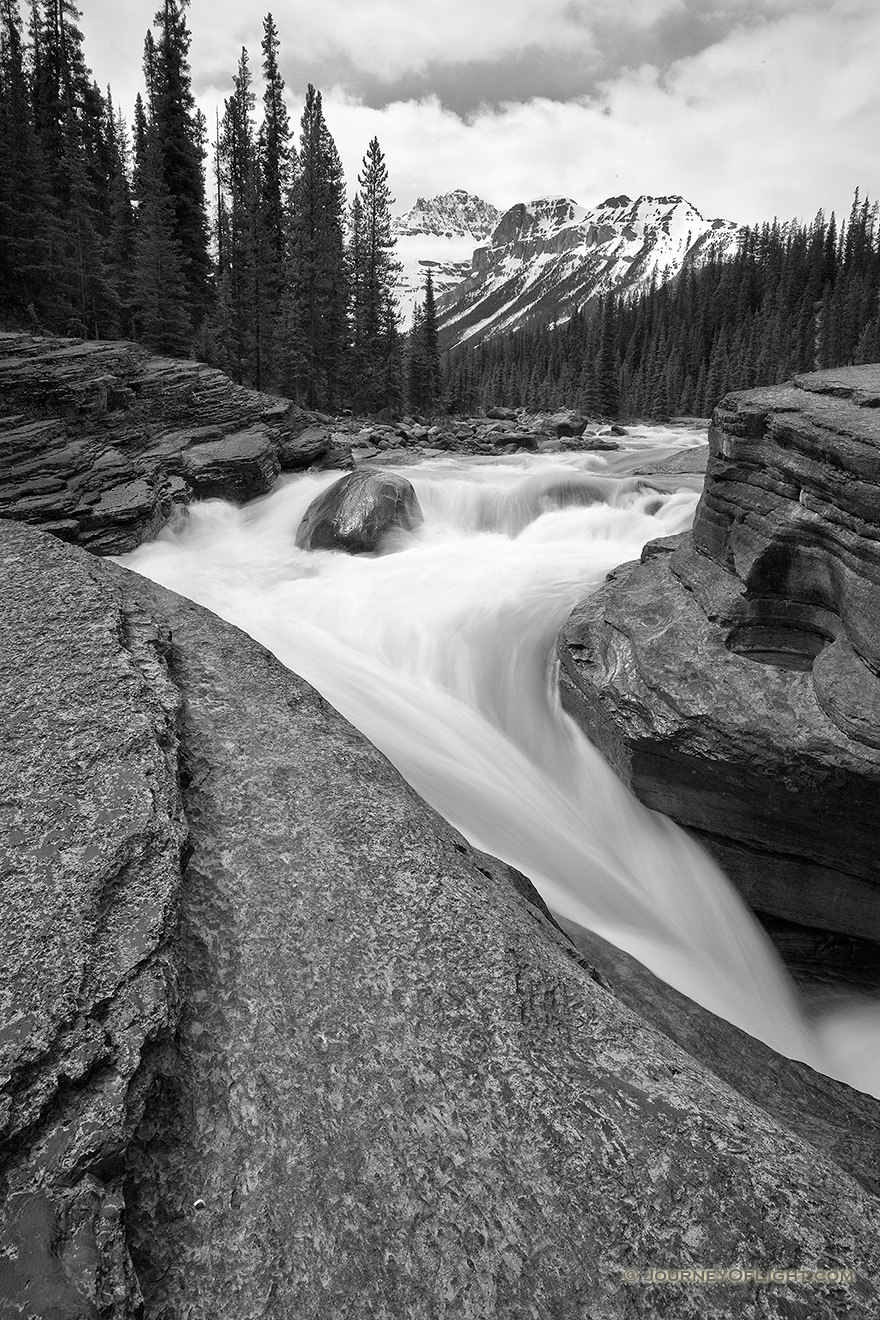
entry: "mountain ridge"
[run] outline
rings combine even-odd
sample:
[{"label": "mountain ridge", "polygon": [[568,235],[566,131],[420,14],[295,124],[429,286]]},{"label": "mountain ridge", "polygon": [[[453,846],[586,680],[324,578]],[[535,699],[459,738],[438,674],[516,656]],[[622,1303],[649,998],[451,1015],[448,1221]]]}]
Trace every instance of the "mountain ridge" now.
[{"label": "mountain ridge", "polygon": [[445,289],[438,300],[441,345],[448,348],[465,341],[476,343],[494,333],[516,329],[537,320],[562,322],[588,301],[608,291],[647,288],[653,278],[663,282],[676,276],[687,264],[704,259],[709,253],[729,251],[736,242],[740,227],[725,219],[706,219],[694,205],[678,194],[632,198],[622,193],[588,209],[567,197],[543,197],[516,204],[505,212],[492,233],[489,243],[474,250],[469,274],[459,284]]}]

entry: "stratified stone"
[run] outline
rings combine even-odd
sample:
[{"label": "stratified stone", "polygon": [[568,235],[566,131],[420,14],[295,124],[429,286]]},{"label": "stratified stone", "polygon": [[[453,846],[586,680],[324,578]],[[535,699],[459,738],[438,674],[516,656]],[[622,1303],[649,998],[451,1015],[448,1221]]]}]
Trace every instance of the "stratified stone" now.
[{"label": "stratified stone", "polygon": [[793,385],[730,395],[715,412],[706,482],[692,535],[647,546],[640,564],[624,565],[601,591],[577,608],[559,638],[563,703],[640,798],[696,833],[756,910],[807,926],[880,940],[880,864],[874,842],[880,786],[880,412],[880,366],[852,368],[800,378]]},{"label": "stratified stone", "polygon": [[306,510],[296,534],[296,546],[308,550],[337,550],[354,554],[376,552],[393,532],[416,530],[424,519],[413,485],[405,478],[390,472],[363,469],[344,476],[315,498]]},{"label": "stratified stone", "polygon": [[178,505],[196,496],[246,500],[269,490],[280,471],[284,446],[301,417],[290,403],[238,386],[220,372],[196,362],[160,357],[131,342],[88,342],[0,333],[0,516],[42,526],[101,553],[124,553],[154,535]]}]

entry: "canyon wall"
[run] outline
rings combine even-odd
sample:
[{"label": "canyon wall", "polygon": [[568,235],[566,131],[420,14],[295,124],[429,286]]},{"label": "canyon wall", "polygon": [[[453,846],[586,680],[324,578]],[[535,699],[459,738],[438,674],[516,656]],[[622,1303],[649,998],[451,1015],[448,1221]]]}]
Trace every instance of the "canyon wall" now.
[{"label": "canyon wall", "polygon": [[562,702],[642,801],[676,819],[702,841],[758,912],[824,931],[880,941],[880,863],[875,844],[880,771],[880,366],[863,366],[798,377],[792,384],[729,395],[714,413],[705,488],[691,534],[646,545],[640,563],[620,566],[601,590],[577,608],[559,636]]}]

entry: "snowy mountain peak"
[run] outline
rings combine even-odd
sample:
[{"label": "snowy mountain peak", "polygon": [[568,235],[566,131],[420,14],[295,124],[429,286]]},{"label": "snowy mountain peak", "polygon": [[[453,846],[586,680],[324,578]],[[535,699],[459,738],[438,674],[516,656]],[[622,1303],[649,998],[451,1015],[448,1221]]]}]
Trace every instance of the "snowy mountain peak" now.
[{"label": "snowy mountain peak", "polygon": [[468,278],[446,292],[440,302],[442,336],[447,345],[467,339],[474,343],[494,333],[536,321],[563,321],[589,300],[611,289],[638,289],[646,287],[654,277],[662,281],[673,277],[686,263],[701,260],[705,252],[729,249],[735,242],[739,227],[726,220],[706,220],[690,202],[678,195],[631,197],[619,194],[589,210],[566,197],[542,197],[510,207],[499,220],[488,243],[475,249]]},{"label": "snowy mountain peak", "polygon": [[493,205],[474,195],[460,189],[429,199],[419,197],[410,211],[394,220],[397,235],[427,234],[442,235],[449,237],[466,235],[478,241],[488,238],[500,217],[500,213]]},{"label": "snowy mountain peak", "polygon": [[414,306],[423,298],[426,272],[431,269],[435,293],[439,295],[461,282],[469,274],[473,250],[488,241],[502,213],[483,199],[458,189],[430,199],[418,198],[411,210],[394,219],[393,226],[396,242],[396,256],[402,267],[397,289],[398,302],[404,327],[411,325]]}]

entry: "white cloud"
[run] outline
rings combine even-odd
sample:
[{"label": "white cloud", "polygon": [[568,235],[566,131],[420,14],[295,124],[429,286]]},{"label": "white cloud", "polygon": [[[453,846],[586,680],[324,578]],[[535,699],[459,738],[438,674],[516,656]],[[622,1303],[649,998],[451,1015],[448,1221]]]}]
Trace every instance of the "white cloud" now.
[{"label": "white cloud", "polygon": [[819,13],[793,14],[736,32],[703,53],[678,63],[665,77],[650,65],[620,76],[606,86],[601,98],[564,103],[538,100],[479,111],[467,124],[432,99],[371,110],[334,91],[325,98],[326,115],[350,172],[372,132],[380,137],[400,203],[461,185],[502,206],[547,193],[562,193],[590,205],[616,192],[681,192],[705,213],[753,223],[771,215],[811,217],[818,208],[847,210],[854,187],[878,194],[876,143],[880,140],[880,14],[846,0]]},{"label": "white cloud", "polygon": [[[324,86],[325,113],[352,183],[370,136],[381,139],[399,205],[462,186],[501,206],[550,192],[568,195],[588,205],[618,192],[681,192],[705,213],[745,221],[813,214],[821,206],[845,211],[856,185],[878,194],[877,143],[880,139],[880,16],[874,0],[718,0],[701,10],[727,19],[727,35],[700,52],[663,69],[658,63],[616,73],[594,97],[563,102],[543,99],[480,109],[465,122],[432,97],[369,109],[343,89]],[[396,62],[485,57],[527,40],[580,42],[586,56],[591,48],[591,22],[614,14],[648,27],[660,14],[681,16],[683,0],[597,0],[573,4],[558,0],[429,0],[421,5],[388,0],[359,6],[348,0],[282,0],[273,10],[282,39],[301,55],[336,36],[360,67],[391,68]],[[87,55],[101,83],[109,80],[128,109],[140,80],[137,51],[158,0],[111,0],[98,0],[83,0]],[[239,48],[245,39],[258,68],[261,15],[228,0],[192,0],[193,66],[204,86],[207,71],[224,84],[200,96],[209,122],[228,91]],[[297,122],[301,103],[292,98],[293,120]]]}]

